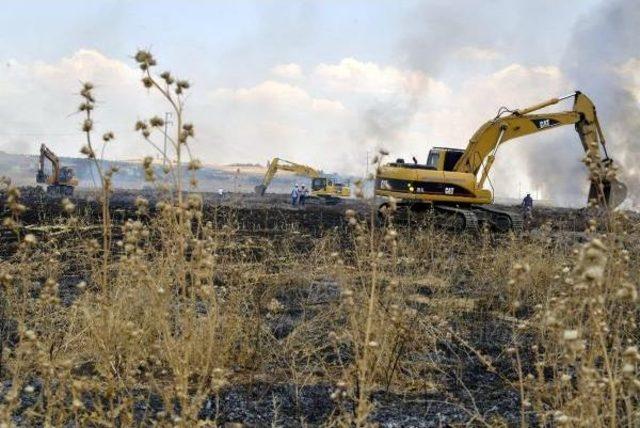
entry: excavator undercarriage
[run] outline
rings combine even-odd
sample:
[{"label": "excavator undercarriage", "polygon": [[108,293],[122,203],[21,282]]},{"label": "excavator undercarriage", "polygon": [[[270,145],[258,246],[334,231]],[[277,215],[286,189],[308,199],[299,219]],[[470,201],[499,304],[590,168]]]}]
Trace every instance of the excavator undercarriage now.
[{"label": "excavator undercarriage", "polygon": [[[428,222],[448,230],[459,232],[464,231],[474,233],[485,229],[499,233],[505,233],[512,231],[517,233],[523,231],[523,219],[520,214],[502,209],[489,205],[475,205],[463,206],[436,204],[409,203],[397,203],[394,217],[398,223],[410,225],[415,223]],[[380,217],[384,220],[389,205],[385,203],[380,206]]]}]

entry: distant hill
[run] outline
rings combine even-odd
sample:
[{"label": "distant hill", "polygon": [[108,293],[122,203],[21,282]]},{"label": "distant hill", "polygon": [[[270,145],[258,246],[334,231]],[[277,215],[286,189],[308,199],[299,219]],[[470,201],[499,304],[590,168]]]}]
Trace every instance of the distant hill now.
[{"label": "distant hill", "polygon": [[258,163],[230,163],[232,164],[228,164],[228,166],[233,167],[262,167],[262,165]]}]

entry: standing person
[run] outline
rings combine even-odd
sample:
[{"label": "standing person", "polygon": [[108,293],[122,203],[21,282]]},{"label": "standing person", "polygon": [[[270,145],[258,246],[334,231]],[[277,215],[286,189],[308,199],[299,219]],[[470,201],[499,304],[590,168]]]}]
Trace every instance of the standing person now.
[{"label": "standing person", "polygon": [[522,203],[523,212],[525,220],[531,220],[532,216],[533,200],[529,192],[527,194],[523,200]]},{"label": "standing person", "polygon": [[291,200],[292,206],[296,206],[298,202],[300,194],[297,183],[294,187],[294,188],[291,193]]},{"label": "standing person", "polygon": [[305,185],[302,185],[301,188],[300,193],[300,197],[299,202],[300,200],[300,205],[303,206],[305,205],[305,201],[308,195],[308,189],[306,189]]}]

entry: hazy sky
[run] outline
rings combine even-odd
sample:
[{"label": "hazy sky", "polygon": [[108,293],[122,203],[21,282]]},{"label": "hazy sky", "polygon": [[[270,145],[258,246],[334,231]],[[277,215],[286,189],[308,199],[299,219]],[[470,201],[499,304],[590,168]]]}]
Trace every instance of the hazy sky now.
[{"label": "hazy sky", "polygon": [[[132,131],[134,121],[168,109],[139,84],[140,73],[131,58],[137,48],[150,48],[158,59],[160,71],[166,69],[193,82],[187,113],[196,126],[195,152],[205,163],[262,162],[273,156],[309,163],[326,170],[362,174],[367,152],[385,146],[395,158],[416,156],[423,162],[429,147],[436,145],[464,147],[473,131],[504,105],[516,108],[580,89],[594,98],[613,149],[611,155],[620,158],[633,180],[637,180],[636,168],[640,155],[630,129],[637,126],[640,93],[639,2],[630,0],[498,1],[225,1],[3,1],[0,38],[0,150],[35,154],[42,141],[63,155],[76,155],[81,144],[78,116],[73,114],[78,102],[77,89],[81,81],[94,81],[99,104],[96,116],[98,131],[114,129],[118,140],[107,152],[107,158],[135,159],[151,152]],[[505,145],[499,151],[492,180],[497,194],[516,196],[519,191],[540,189],[544,197],[565,203],[580,203],[585,186],[581,147],[572,129],[561,129]]]}]

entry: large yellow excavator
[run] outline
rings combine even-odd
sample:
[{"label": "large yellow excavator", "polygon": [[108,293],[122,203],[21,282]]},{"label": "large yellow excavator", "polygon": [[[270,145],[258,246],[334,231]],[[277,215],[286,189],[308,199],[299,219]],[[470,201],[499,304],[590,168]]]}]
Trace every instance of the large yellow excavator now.
[{"label": "large yellow excavator", "polygon": [[276,174],[279,170],[292,172],[298,175],[311,178],[311,196],[321,198],[328,203],[336,203],[340,201],[340,198],[345,198],[350,197],[351,193],[349,185],[339,182],[332,178],[325,176],[315,169],[309,166],[296,163],[279,158],[275,158],[270,161],[262,183],[255,187],[255,192],[260,195],[264,195],[266,190]]},{"label": "large yellow excavator", "polygon": [[[612,160],[607,155],[604,136],[592,101],[579,91],[565,96],[551,99],[524,109],[512,110],[501,108],[495,118],[482,125],[471,138],[465,150],[451,148],[435,147],[430,150],[426,164],[406,163],[401,159],[380,167],[376,178],[375,195],[396,198],[399,204],[417,211],[431,208],[449,218],[456,229],[476,230],[483,223],[498,231],[519,230],[523,227],[520,215],[486,206],[493,202],[492,191],[483,188],[500,145],[516,138],[566,125],[574,125],[589,159],[592,179],[589,200],[596,199],[600,205],[615,209],[626,197],[627,187],[611,175]],[[532,113],[569,98],[573,98],[573,109],[568,111],[545,113]],[[389,202],[382,202],[381,209],[385,206]]]},{"label": "large yellow excavator", "polygon": [[[36,177],[36,183],[47,184],[47,193],[57,195],[71,196],[78,183],[72,168],[60,165],[60,159],[43,143],[40,149],[39,168]],[[49,176],[45,171],[45,159],[51,163],[51,173]]]}]

